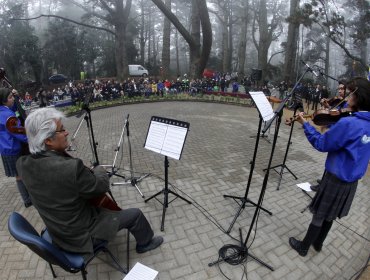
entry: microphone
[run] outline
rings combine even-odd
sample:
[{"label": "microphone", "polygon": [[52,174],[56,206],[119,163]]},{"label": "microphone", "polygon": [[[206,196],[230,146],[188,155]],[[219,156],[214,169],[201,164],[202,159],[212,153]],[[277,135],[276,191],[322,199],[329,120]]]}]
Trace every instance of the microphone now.
[{"label": "microphone", "polygon": [[317,78],[319,76],[309,65],[302,60],[301,61],[307,68],[310,72],[312,72]]}]

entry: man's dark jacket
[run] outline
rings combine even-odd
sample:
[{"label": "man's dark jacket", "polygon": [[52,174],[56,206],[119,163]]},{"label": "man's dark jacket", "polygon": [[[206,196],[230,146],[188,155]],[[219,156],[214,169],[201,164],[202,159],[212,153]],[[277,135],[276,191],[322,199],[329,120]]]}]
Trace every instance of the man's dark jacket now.
[{"label": "man's dark jacket", "polygon": [[89,254],[93,252],[92,238],[108,240],[113,239],[117,232],[119,223],[118,218],[118,212],[106,210],[99,210],[90,204],[89,199],[105,193],[109,190],[109,178],[104,168],[97,166],[93,172],[83,164],[81,160],[63,155],[53,151],[48,151],[35,155],[22,156],[17,162],[17,169],[19,174],[22,178],[31,197],[33,204],[38,211],[52,237],[53,243],[68,251]]}]

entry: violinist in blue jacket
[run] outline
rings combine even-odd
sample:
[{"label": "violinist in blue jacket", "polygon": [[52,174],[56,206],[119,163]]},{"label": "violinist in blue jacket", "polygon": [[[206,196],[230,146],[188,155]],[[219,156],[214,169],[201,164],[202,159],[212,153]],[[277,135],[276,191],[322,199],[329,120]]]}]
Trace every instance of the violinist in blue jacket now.
[{"label": "violinist in blue jacket", "polygon": [[325,165],[326,172],[319,186],[319,188],[309,207],[313,217],[304,239],[300,241],[293,237],[289,237],[289,245],[302,256],[306,256],[311,244],[317,252],[321,251],[324,241],[331,227],[334,220],[348,215],[356,190],[358,182],[366,173],[370,158],[370,82],[363,78],[356,78],[346,85],[351,93],[348,99],[348,107],[355,111],[351,116],[342,118],[323,134],[321,134],[310,124],[303,117],[303,113],[299,113],[297,121],[303,125],[304,132],[308,140],[314,148],[321,152],[327,152],[327,157]]},{"label": "violinist in blue jacket", "polygon": [[25,134],[18,134],[10,132],[6,127],[6,123],[9,117],[15,117],[16,106],[14,106],[14,95],[16,92],[14,89],[13,91],[8,88],[0,88],[0,152],[4,168],[5,174],[8,177],[16,177],[16,182],[17,186],[22,198],[25,207],[30,207],[32,204],[30,197],[24,184],[20,177],[18,175],[16,168],[16,163],[17,159],[21,156],[21,142],[27,142],[27,138]]}]

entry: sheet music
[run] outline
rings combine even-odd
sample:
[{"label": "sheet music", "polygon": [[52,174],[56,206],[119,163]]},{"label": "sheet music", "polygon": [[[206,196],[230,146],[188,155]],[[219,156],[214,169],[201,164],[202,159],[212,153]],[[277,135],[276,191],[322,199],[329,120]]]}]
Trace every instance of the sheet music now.
[{"label": "sheet music", "polygon": [[138,262],[135,265],[123,279],[124,280],[154,280],[156,277],[158,273],[158,271],[152,269]]},{"label": "sheet music", "polygon": [[274,114],[272,107],[270,103],[263,92],[261,91],[259,92],[249,92],[250,95],[256,105],[257,108],[264,122],[265,121],[266,122],[273,118]]},{"label": "sheet music", "polygon": [[164,155],[179,160],[181,155],[184,143],[188,130],[188,124],[184,125],[186,123],[173,120],[166,119],[162,119],[158,117],[153,117],[150,123],[147,138],[145,144],[145,148],[147,149]]},{"label": "sheet music", "polygon": [[298,184],[296,184],[298,187],[305,191],[311,191],[313,190],[309,187],[311,186],[310,183],[306,182]]}]

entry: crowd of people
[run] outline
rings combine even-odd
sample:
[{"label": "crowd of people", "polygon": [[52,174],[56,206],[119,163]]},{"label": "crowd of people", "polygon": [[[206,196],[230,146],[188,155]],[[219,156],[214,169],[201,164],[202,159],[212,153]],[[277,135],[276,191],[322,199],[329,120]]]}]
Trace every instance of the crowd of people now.
[{"label": "crowd of people", "polygon": [[[151,96],[162,96],[182,93],[192,95],[208,93],[247,93],[253,90],[263,91],[267,97],[271,95],[283,99],[294,85],[283,81],[277,84],[263,83],[251,80],[250,77],[245,77],[239,80],[237,75],[223,74],[219,73],[214,78],[188,79],[187,75],[179,76],[173,80],[165,79],[161,80],[150,78],[134,78],[120,82],[110,79],[106,79],[86,80],[82,82],[70,82],[64,85],[53,88],[50,87],[42,88],[32,96],[27,91],[20,99],[21,103],[27,106],[31,106],[32,102],[37,103],[41,107],[54,104],[69,98],[74,105],[86,101],[86,97],[91,102],[107,100],[112,100],[124,97],[130,98],[140,96],[147,98]],[[309,106],[312,106],[312,110],[316,110],[321,99],[327,98],[331,95],[325,85],[321,85],[305,84],[301,83],[296,88],[292,98],[305,99]]]}]

